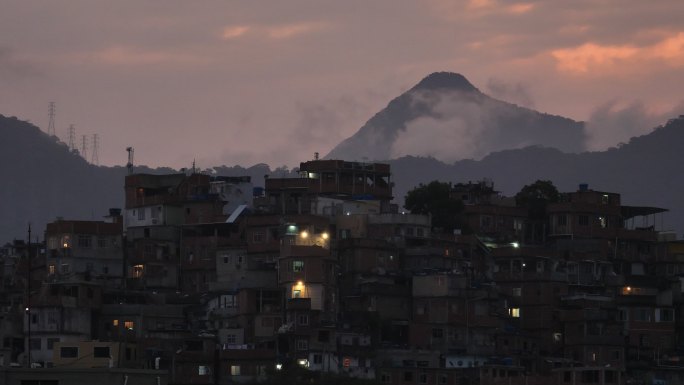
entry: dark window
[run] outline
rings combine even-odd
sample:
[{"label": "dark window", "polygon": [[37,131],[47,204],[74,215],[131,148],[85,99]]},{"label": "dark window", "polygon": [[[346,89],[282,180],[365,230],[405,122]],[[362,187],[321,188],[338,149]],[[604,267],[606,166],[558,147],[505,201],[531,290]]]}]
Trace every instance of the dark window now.
[{"label": "dark window", "polygon": [[589,217],[586,215],[580,215],[578,219],[578,221],[579,225],[584,226],[588,226],[589,224]]},{"label": "dark window", "polygon": [[404,372],[404,381],[411,382],[409,381],[413,381],[413,372],[409,371],[405,371],[407,372]]},{"label": "dark window", "polygon": [[107,347],[94,347],[93,350],[93,356],[96,358],[109,358],[110,356],[110,347],[106,346]]},{"label": "dark window", "polygon": [[55,343],[60,341],[60,339],[58,338],[47,338],[47,349],[49,350],[53,350],[54,344]]},{"label": "dark window", "polygon": [[78,347],[61,347],[60,350],[60,356],[63,358],[77,358],[78,356]]},{"label": "dark window", "polygon": [[444,338],[443,337],[443,329],[439,328],[433,328],[432,331],[432,337],[438,339]]}]

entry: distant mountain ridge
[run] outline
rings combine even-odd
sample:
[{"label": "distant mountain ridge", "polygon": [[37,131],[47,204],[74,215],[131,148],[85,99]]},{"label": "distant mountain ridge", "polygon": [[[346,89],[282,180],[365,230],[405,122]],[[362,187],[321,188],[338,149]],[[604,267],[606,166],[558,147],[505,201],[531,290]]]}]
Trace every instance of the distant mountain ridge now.
[{"label": "distant mountain ridge", "polygon": [[341,142],[326,155],[326,159],[371,160],[386,160],[408,155],[432,156],[446,163],[462,159],[479,159],[492,152],[538,145],[560,149],[565,152],[582,152],[585,148],[585,136],[584,123],[562,117],[542,113],[492,98],[481,92],[460,73],[438,72],[429,75],[409,90],[391,101],[386,107],[370,119],[355,134]]},{"label": "distant mountain ridge", "polygon": [[[622,193],[623,204],[656,206],[670,209],[657,223],[665,228],[676,230],[680,238],[684,230],[684,181],[679,176],[684,157],[681,145],[684,141],[684,115],[654,129],[650,134],[633,138],[626,144],[602,152],[565,153],[556,149],[535,146],[491,153],[479,161],[463,160],[449,164],[430,157],[405,156],[390,161],[393,176],[395,201],[402,205],[405,193],[418,184],[438,180],[456,182],[476,181],[485,178],[493,180],[496,189],[509,196],[514,195],[521,187],[538,179],[550,179],[562,191],[574,191],[580,183],[588,183],[591,189]],[[41,239],[45,224],[60,216],[71,219],[100,219],[110,207],[124,207],[123,189],[126,170],[123,166],[108,167],[92,165],[32,124],[0,115],[0,172],[3,182],[0,192],[0,244],[15,239],[25,239],[28,222],[32,223],[34,237]],[[255,186],[262,185],[265,174],[288,176],[287,170],[271,170],[268,165],[260,164],[251,167],[223,166],[212,169],[219,175],[250,175]],[[151,169],[143,166],[136,166],[135,172],[156,173],[170,173],[178,171],[168,168]]]}]

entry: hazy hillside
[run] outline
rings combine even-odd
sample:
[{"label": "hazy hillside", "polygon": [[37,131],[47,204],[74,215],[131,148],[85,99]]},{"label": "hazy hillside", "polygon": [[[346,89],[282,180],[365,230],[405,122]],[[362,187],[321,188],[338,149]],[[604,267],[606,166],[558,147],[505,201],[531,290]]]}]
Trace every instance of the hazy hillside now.
[{"label": "hazy hillside", "polygon": [[[27,226],[30,221],[33,227],[33,234],[42,240],[45,224],[59,216],[70,219],[99,220],[113,207],[124,207],[124,180],[127,170],[122,166],[110,167],[90,165],[78,154],[71,153],[66,145],[58,141],[56,137],[51,137],[32,124],[0,115],[0,152],[2,156],[0,164],[0,172],[3,182],[0,191],[0,244],[15,239],[25,239],[27,235]],[[267,165],[261,164],[249,168],[224,166],[215,168],[216,173],[222,175],[250,175],[257,184],[263,184],[263,175],[272,172]],[[136,166],[135,171],[147,173],[169,173],[177,171],[169,168],[152,169],[142,166]],[[284,174],[285,170],[275,170],[276,175]]]},{"label": "hazy hillside", "polygon": [[560,149],[565,152],[579,152],[585,149],[585,135],[583,123],[562,117],[545,114],[492,98],[482,93],[460,74],[442,72],[429,75],[411,89],[390,102],[387,107],[376,114],[352,136],[339,144],[327,155],[327,159],[374,160],[393,159],[403,156],[430,156],[445,162],[451,162],[463,159],[480,159],[492,152],[538,145]]},{"label": "hazy hillside", "polygon": [[536,147],[498,152],[489,155],[480,161],[465,160],[449,165],[431,158],[405,157],[390,161],[394,175],[396,200],[402,202],[406,192],[418,183],[437,179],[445,181],[460,182],[474,181],[488,178],[494,181],[495,188],[507,195],[513,195],[523,186],[538,179],[551,179],[561,191],[575,191],[580,183],[588,183],[591,189],[622,193],[623,204],[656,206],[671,209],[663,218],[663,227],[675,229],[680,237],[684,231],[684,180],[679,178],[681,166],[684,162],[684,154],[681,150],[681,145],[684,141],[684,115],[657,128],[649,134],[633,138],[627,144],[606,151],[576,154],[567,154],[555,149]]}]

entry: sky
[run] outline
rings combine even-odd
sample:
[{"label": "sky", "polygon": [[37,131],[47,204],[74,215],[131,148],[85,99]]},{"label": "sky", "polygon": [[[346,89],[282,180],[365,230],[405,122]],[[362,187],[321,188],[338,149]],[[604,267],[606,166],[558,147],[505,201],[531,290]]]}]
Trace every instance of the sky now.
[{"label": "sky", "polygon": [[126,147],[135,147],[135,163],[153,166],[190,167],[194,159],[200,168],[223,165],[267,163],[273,167],[298,165],[318,152],[322,155],[353,134],[388,102],[434,71],[461,72],[480,90],[494,97],[541,111],[588,122],[589,150],[600,150],[625,142],[684,112],[684,25],[681,21],[684,7],[682,0],[575,0],[571,1],[435,0],[260,1],[96,0],[3,0],[0,6],[0,114],[19,117],[47,130],[49,102],[56,102],[56,134],[66,142],[69,125],[74,124],[79,145],[83,135],[99,134],[99,164],[124,165],[127,159]]}]

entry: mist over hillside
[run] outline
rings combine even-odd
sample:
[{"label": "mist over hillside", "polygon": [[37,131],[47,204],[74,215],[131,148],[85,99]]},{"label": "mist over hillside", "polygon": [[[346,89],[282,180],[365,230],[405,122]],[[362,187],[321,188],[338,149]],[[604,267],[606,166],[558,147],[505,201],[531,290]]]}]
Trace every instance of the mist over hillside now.
[{"label": "mist over hillside", "polygon": [[[491,153],[480,160],[463,160],[450,164],[429,157],[405,156],[390,161],[395,185],[394,200],[402,206],[406,192],[418,184],[438,180],[456,182],[476,181],[485,178],[493,180],[496,189],[507,195],[514,195],[521,187],[538,179],[551,179],[561,191],[574,191],[580,183],[588,183],[593,190],[617,192],[622,194],[624,204],[659,206],[670,210],[662,219],[662,228],[676,230],[680,237],[684,231],[684,180],[678,177],[684,157],[679,145],[684,142],[684,117],[680,116],[646,135],[633,138],[626,144],[602,152],[566,153],[556,149],[535,146]],[[0,242],[26,238],[27,224],[31,222],[37,239],[41,239],[45,224],[60,216],[64,218],[94,220],[101,219],[110,207],[124,207],[124,180],[127,170],[122,166],[107,167],[91,165],[76,153],[70,152],[66,145],[49,136],[32,124],[0,115],[0,151],[3,155],[0,170],[4,181],[0,196]],[[231,166],[218,166],[206,171],[218,175],[235,176],[250,175],[255,186],[263,186],[264,175],[275,177],[294,176],[293,170],[282,168],[272,170],[267,164],[258,164],[251,167]],[[135,173],[171,173],[179,171],[168,168],[153,169],[143,166],[135,166]]]},{"label": "mist over hillside", "polygon": [[422,157],[404,157],[390,161],[395,182],[394,199],[402,202],[406,192],[417,184],[437,180],[457,182],[477,181],[486,178],[493,180],[495,188],[505,195],[512,196],[525,185],[540,179],[552,180],[561,192],[575,191],[580,183],[588,183],[590,188],[595,190],[621,193],[624,205],[644,205],[661,207],[671,210],[662,216],[662,228],[676,230],[680,238],[684,230],[684,180],[678,178],[681,166],[684,162],[684,154],[680,147],[684,140],[684,115],[654,129],[650,134],[632,138],[628,143],[606,151],[569,154],[552,148],[534,147],[492,153],[479,161],[465,160],[456,162],[450,165],[432,158]]},{"label": "mist over hillside", "polygon": [[430,156],[447,163],[464,159],[480,159],[493,152],[539,145],[555,148],[571,153],[580,152],[586,149],[584,123],[565,118],[542,113],[492,98],[481,92],[460,74],[441,72],[429,75],[408,91],[391,101],[388,106],[374,116],[352,136],[335,147],[325,158],[329,159],[366,160],[378,160],[393,159],[408,155],[417,156]]}]

